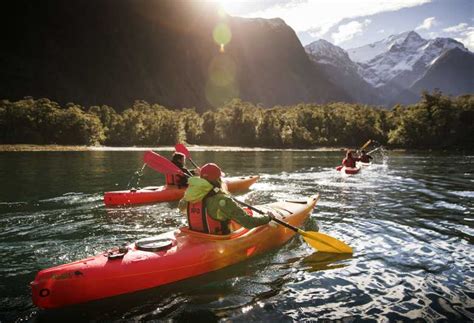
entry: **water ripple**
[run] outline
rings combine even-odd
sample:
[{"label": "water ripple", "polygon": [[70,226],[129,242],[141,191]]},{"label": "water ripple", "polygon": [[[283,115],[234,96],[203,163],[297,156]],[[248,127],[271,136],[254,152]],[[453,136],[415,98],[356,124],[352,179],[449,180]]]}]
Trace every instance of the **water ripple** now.
[{"label": "water ripple", "polygon": [[[185,218],[176,209],[177,203],[166,203],[125,208],[105,208],[102,204],[102,192],[130,178],[129,170],[141,167],[141,153],[131,152],[92,152],[88,154],[87,174],[81,174],[85,169],[81,163],[71,169],[77,176],[61,182],[62,167],[59,162],[57,173],[50,167],[57,162],[52,155],[43,156],[48,177],[40,179],[44,185],[41,194],[31,186],[31,168],[24,179],[0,178],[11,187],[25,185],[14,198],[7,192],[0,203],[0,291],[0,321],[18,320],[64,321],[73,317],[85,321],[116,321],[191,320],[196,319],[242,321],[317,321],[331,320],[354,321],[473,321],[474,303],[474,224],[473,175],[465,168],[472,165],[474,157],[445,155],[432,159],[426,154],[392,153],[388,156],[377,156],[377,162],[354,177],[342,175],[334,169],[342,157],[336,152],[295,151],[235,152],[195,152],[196,160],[216,160],[228,173],[239,175],[258,173],[262,177],[250,191],[242,193],[240,198],[254,204],[301,197],[321,193],[321,199],[305,230],[317,230],[338,238],[351,245],[355,251],[353,258],[315,252],[298,236],[280,249],[232,267],[175,284],[131,295],[52,312],[36,310],[31,304],[28,285],[38,270],[97,254],[108,248],[170,230],[186,224]],[[162,178],[153,174],[143,179],[143,185],[158,185]],[[111,168],[109,173],[104,171],[104,164]]]}]

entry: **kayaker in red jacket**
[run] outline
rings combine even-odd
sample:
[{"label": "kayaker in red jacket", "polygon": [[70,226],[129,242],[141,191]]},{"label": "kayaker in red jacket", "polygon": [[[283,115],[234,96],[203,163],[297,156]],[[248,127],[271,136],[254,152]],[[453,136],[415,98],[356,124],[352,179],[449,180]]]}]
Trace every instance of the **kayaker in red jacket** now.
[{"label": "kayaker in red jacket", "polygon": [[363,162],[364,163],[370,163],[370,162],[373,158],[373,157],[367,154],[365,150],[362,150],[361,152],[361,156],[356,160]]},{"label": "kayaker in red jacket", "polygon": [[273,218],[271,211],[265,215],[260,215],[254,214],[251,216],[233,200],[222,187],[222,182],[221,177],[223,173],[217,165],[209,162],[200,169],[200,177],[191,177],[189,180],[189,185],[182,199],[179,204],[179,209],[187,214],[189,228],[195,231],[212,234],[219,234],[223,235],[231,233],[231,219],[242,226],[249,229],[266,224]]},{"label": "kayaker in red jacket", "polygon": [[353,151],[351,150],[347,150],[346,155],[342,162],[342,166],[344,166],[348,168],[355,168],[357,159],[353,155]]},{"label": "kayaker in red jacket", "polygon": [[185,166],[186,159],[184,154],[183,154],[179,152],[175,152],[172,156],[171,162],[180,168],[184,175],[174,174],[172,174],[166,175],[166,185],[175,185],[179,187],[185,187],[189,184],[187,182],[189,177],[193,176],[195,173],[195,171],[188,170]]}]

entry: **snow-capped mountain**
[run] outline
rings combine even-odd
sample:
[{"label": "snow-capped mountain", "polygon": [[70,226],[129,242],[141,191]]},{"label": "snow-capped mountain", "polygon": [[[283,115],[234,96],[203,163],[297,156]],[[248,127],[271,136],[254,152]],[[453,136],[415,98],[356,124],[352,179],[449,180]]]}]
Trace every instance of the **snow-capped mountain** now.
[{"label": "snow-capped mountain", "polygon": [[320,39],[305,46],[305,50],[312,61],[324,72],[331,82],[342,87],[356,102],[370,104],[381,104],[382,100],[378,97],[374,88],[363,79],[361,77],[358,70],[360,66],[353,62],[345,50],[325,40]]},{"label": "snow-capped mountain", "polygon": [[[310,59],[321,67],[332,82],[341,85],[357,102],[368,103],[375,95],[384,105],[391,105],[397,103],[412,103],[417,102],[421,90],[438,88],[446,93],[455,95],[474,92],[472,77],[474,71],[473,54],[467,50],[463,44],[451,38],[437,38],[428,40],[424,39],[414,31],[411,31],[391,36],[383,40],[353,49],[345,50],[326,41],[320,40],[307,45],[305,49]],[[449,75],[449,81],[444,80],[443,75]],[[456,58],[463,61],[456,63]]]},{"label": "snow-capped mountain", "polygon": [[409,88],[415,82],[422,77],[429,67],[443,54],[450,49],[457,48],[467,51],[463,44],[453,39],[447,38],[438,38],[430,40],[426,40],[421,37],[415,32],[411,32],[398,35],[400,37],[391,37],[395,40],[387,51],[379,54],[370,60],[364,63],[360,63],[361,69],[359,70],[363,78],[369,83],[376,87],[382,87],[390,84],[395,84],[403,88]]}]

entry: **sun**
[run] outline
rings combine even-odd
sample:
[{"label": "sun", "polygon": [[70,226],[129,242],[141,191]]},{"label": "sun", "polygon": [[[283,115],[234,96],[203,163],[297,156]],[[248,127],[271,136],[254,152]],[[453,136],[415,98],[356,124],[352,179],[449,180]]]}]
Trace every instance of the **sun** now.
[{"label": "sun", "polygon": [[217,0],[216,2],[221,10],[230,15],[237,14],[244,4],[244,1],[232,0]]}]

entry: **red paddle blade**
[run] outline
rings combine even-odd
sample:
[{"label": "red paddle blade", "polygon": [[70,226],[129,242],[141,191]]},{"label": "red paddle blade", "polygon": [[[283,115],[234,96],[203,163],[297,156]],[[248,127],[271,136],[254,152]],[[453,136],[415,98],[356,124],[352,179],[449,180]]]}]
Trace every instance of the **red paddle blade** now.
[{"label": "red paddle blade", "polygon": [[338,171],[342,171],[340,170],[344,167],[342,166],[337,166],[336,169]]},{"label": "red paddle blade", "polygon": [[181,170],[174,164],[170,161],[164,157],[152,151],[146,151],[143,158],[145,163],[151,168],[161,173],[166,174],[183,174]]},{"label": "red paddle blade", "polygon": [[175,151],[181,153],[185,155],[185,157],[189,159],[190,157],[190,153],[187,148],[186,148],[184,144],[176,144],[175,147]]}]

